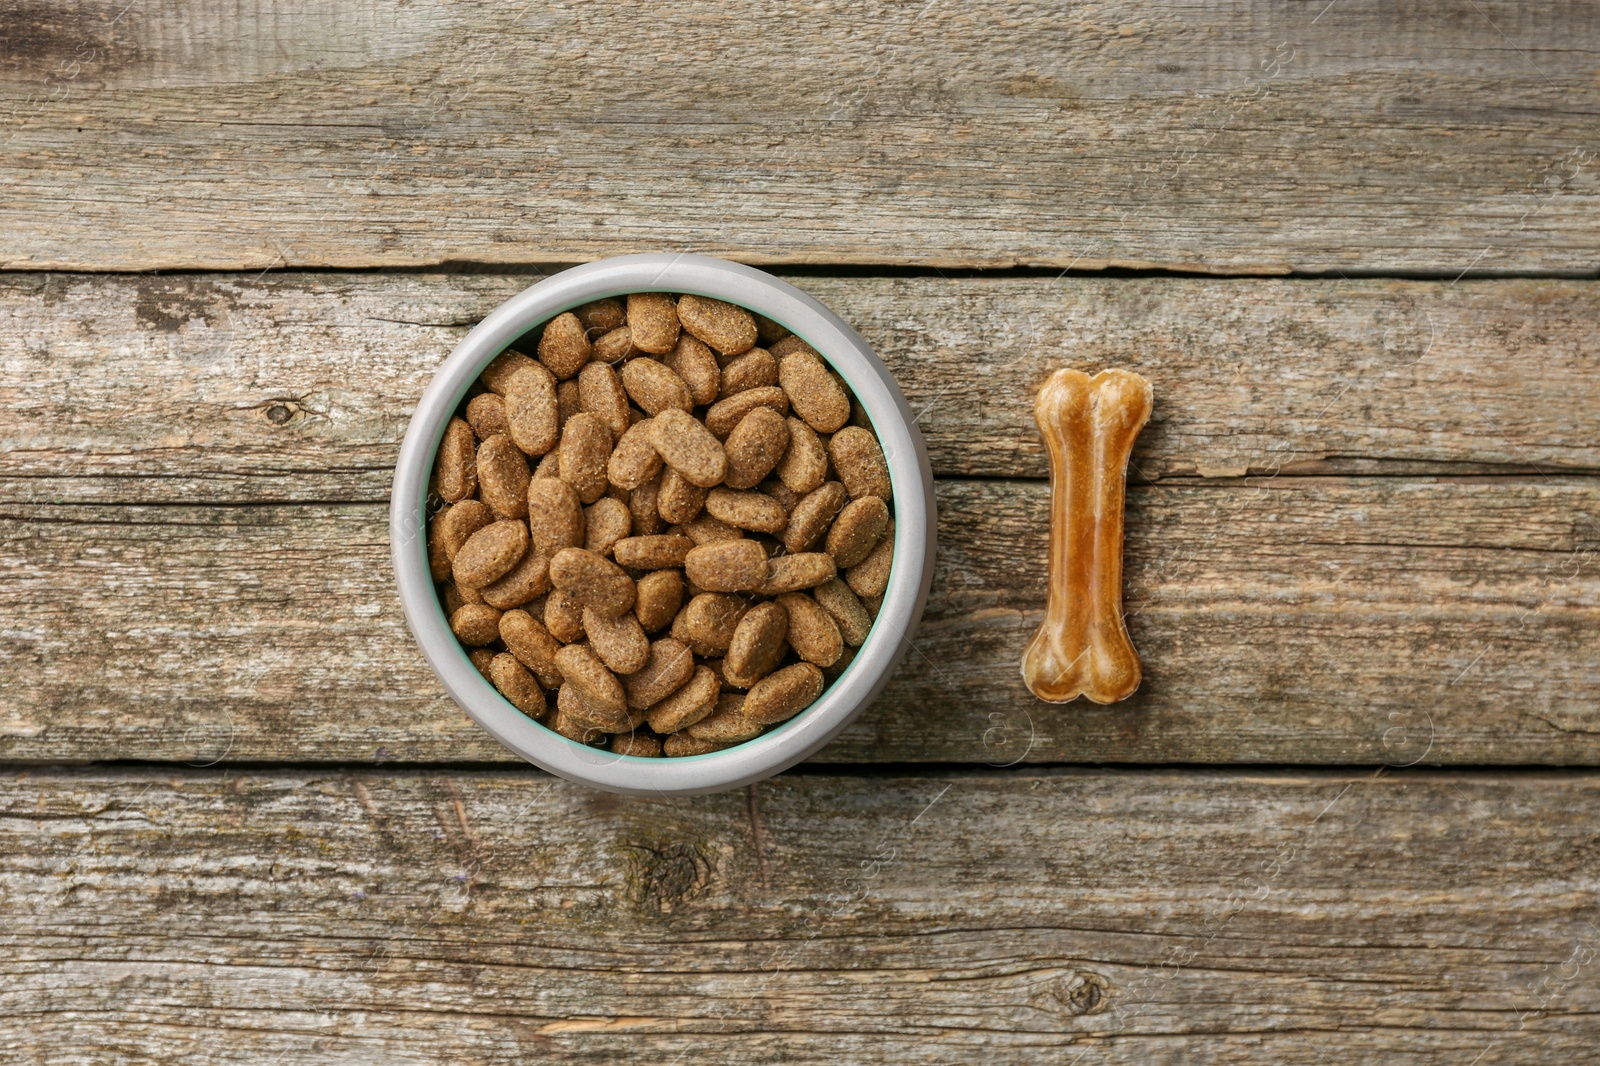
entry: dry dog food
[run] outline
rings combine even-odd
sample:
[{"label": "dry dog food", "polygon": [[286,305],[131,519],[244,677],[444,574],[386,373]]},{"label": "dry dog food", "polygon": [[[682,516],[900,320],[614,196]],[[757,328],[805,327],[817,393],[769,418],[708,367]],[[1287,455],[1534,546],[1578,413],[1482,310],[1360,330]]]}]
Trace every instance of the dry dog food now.
[{"label": "dry dog food", "polygon": [[[1048,379],[1036,398],[1035,417],[1045,441],[1051,467],[1052,500],[1050,521],[1048,602],[1045,619],[1024,653],[1021,671],[1030,690],[1041,700],[1064,703],[1082,695],[1101,705],[1131,696],[1141,682],[1141,662],[1126,630],[1122,606],[1122,561],[1126,467],[1136,439],[1152,412],[1153,394],[1150,382],[1135,373],[1113,368],[1091,377],[1079,371],[1064,368]],[[858,596],[878,595],[887,577],[889,558],[874,561],[871,555],[847,573],[846,582]]]},{"label": "dry dog food", "polygon": [[704,754],[742,743],[804,711],[841,674],[867,636],[887,585],[893,554],[893,496],[883,450],[845,384],[803,340],[740,307],[700,296],[640,293],[596,301],[558,316],[491,363],[444,434],[435,462],[427,556],[451,627],[480,671],[515,708],[565,737],[640,758]]}]

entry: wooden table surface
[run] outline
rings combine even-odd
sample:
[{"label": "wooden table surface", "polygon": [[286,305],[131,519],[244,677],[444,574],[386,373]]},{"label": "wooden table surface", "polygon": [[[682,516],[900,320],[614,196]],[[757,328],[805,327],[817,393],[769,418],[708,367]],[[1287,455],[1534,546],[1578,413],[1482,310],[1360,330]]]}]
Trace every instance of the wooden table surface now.
[{"label": "wooden table surface", "polygon": [[[1593,7],[1462,2],[1000,3],[644,4],[109,0],[0,3],[0,1060],[35,1063],[875,1062],[1264,1063],[1584,1061],[1600,1038],[1600,20]],[[511,758],[450,703],[403,627],[388,564],[386,501],[400,437],[425,383],[454,343],[495,304],[567,263],[658,248],[704,251],[770,267],[837,309],[884,355],[921,418],[938,478],[940,554],[933,596],[907,663],[880,701],[809,764],[739,792],[692,799],[626,800],[562,783]],[[1039,704],[1022,687],[1016,662],[1044,607],[1047,486],[1030,396],[1054,367],[1111,364],[1149,376],[1158,400],[1129,475],[1126,601],[1145,686],[1117,707]]]}]

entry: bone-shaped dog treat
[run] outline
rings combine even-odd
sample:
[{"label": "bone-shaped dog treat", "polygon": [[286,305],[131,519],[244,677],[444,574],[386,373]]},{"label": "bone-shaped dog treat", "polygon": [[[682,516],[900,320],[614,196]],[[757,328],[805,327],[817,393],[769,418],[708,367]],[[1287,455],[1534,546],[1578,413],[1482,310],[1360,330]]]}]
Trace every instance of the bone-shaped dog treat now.
[{"label": "bone-shaped dog treat", "polygon": [[1127,632],[1122,613],[1122,556],[1126,467],[1137,436],[1149,418],[1153,401],[1151,383],[1133,372],[1111,369],[1091,377],[1079,371],[1064,368],[1053,375],[1038,392],[1034,414],[1047,446],[1051,472],[1048,603],[1045,618],[1025,652],[1021,670],[1030,690],[1041,700],[1064,703],[1082,695],[1099,705],[1119,701],[1134,693],[1141,681],[1141,663]]}]

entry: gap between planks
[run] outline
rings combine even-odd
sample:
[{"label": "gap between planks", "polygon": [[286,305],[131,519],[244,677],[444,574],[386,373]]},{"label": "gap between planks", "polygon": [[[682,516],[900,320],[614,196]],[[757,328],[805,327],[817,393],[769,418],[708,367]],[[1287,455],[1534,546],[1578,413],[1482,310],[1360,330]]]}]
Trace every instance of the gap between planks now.
[{"label": "gap between planks", "polygon": [[[1600,280],[1600,268],[1572,270],[1416,270],[1352,267],[1317,270],[1287,268],[1281,271],[1221,272],[1187,268],[1182,265],[1092,269],[1039,266],[940,266],[923,263],[824,262],[816,263],[757,260],[749,257],[724,256],[731,261],[795,278],[882,279],[937,278],[947,280],[1074,279],[1157,279],[1237,281],[1360,281],[1475,282],[1479,281]],[[29,274],[109,278],[253,276],[259,278],[299,275],[351,275],[527,277],[541,279],[601,258],[565,262],[523,262],[455,260],[416,265],[372,264],[337,266],[275,266],[257,272],[228,267],[155,266],[142,270],[48,267],[35,267],[0,261],[0,274]],[[695,249],[683,249],[684,254],[713,254]]]}]

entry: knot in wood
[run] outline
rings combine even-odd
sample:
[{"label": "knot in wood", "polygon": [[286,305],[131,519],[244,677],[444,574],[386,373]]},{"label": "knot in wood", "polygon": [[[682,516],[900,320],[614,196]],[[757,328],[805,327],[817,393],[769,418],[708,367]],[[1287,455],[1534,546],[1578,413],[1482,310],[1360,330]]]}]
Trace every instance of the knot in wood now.
[{"label": "knot in wood", "polygon": [[1052,993],[1069,1013],[1075,1016],[1100,1013],[1109,1006],[1110,982],[1105,976],[1089,971],[1078,971],[1060,980]]},{"label": "knot in wood", "polygon": [[275,425],[281,425],[291,420],[299,407],[291,401],[277,401],[266,407],[264,414],[267,420]]},{"label": "knot in wood", "polygon": [[630,901],[642,908],[665,914],[697,895],[709,884],[712,869],[710,862],[693,843],[681,841],[657,845],[636,843],[628,845],[627,893]]}]

